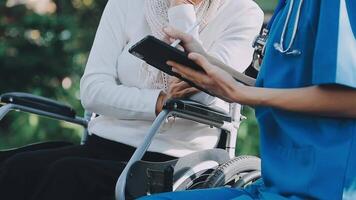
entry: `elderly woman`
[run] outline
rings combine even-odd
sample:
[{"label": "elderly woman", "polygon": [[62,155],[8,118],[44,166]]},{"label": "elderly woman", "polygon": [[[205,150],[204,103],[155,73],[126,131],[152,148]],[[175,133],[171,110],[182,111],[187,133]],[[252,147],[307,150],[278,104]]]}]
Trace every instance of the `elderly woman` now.
[{"label": "elderly woman", "polygon": [[[89,127],[90,135],[87,144],[80,146],[73,146],[56,149],[17,154],[3,163],[0,180],[0,193],[2,199],[64,200],[99,199],[104,196],[113,196],[116,180],[135,149],[140,143],[146,132],[167,99],[189,97],[208,105],[228,110],[228,104],[220,99],[214,98],[191,87],[184,82],[171,78],[131,55],[127,50],[146,35],[150,34],[164,40],[166,36],[162,29],[168,25],[184,32],[198,22],[200,26],[191,33],[210,55],[242,72],[251,63],[253,50],[250,45],[262,26],[263,14],[257,5],[250,0],[109,0],[102,17],[81,83],[81,92],[82,102],[85,109],[100,115],[90,122]],[[152,161],[164,161],[187,155],[194,152],[216,147],[219,136],[219,130],[208,126],[177,118],[174,122],[167,122],[160,130],[144,159]]]}]

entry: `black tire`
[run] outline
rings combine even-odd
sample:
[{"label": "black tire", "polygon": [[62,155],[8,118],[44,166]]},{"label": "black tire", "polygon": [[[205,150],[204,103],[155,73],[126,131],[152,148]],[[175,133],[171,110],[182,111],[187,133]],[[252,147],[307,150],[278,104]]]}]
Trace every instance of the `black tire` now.
[{"label": "black tire", "polygon": [[242,177],[251,172],[260,171],[261,169],[261,161],[258,157],[250,156],[240,156],[234,158],[227,162],[221,165],[217,168],[214,171],[206,180],[204,186],[206,188],[213,188],[218,187],[229,186],[233,187],[238,180]]}]

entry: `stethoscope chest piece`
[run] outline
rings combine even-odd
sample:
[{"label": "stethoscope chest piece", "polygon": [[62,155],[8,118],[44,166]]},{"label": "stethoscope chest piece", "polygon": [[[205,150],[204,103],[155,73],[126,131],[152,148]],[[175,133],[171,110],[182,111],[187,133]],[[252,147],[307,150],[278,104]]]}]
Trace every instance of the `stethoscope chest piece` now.
[{"label": "stethoscope chest piece", "polygon": [[274,43],[274,49],[281,53],[282,54],[294,56],[298,56],[302,54],[302,52],[300,50],[296,49],[291,50],[287,51],[283,50],[283,49],[282,45],[278,43]]},{"label": "stethoscope chest piece", "polygon": [[294,3],[295,0],[291,0],[289,7],[287,16],[285,21],[280,39],[280,41],[275,43],[274,44],[274,48],[279,52],[286,55],[298,56],[302,54],[303,53],[299,50],[295,49],[292,50],[292,47],[295,41],[298,29],[300,18],[301,10],[304,0],[300,0],[298,7],[297,13],[296,14],[296,18],[293,26],[292,35],[289,44],[284,49],[285,38],[290,20],[292,14]]}]

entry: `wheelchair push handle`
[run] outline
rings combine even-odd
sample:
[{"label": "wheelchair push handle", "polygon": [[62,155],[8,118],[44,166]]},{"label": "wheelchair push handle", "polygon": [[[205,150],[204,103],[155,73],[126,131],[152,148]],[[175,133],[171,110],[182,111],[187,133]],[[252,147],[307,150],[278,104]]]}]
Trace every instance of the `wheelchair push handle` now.
[{"label": "wheelchair push handle", "polygon": [[0,102],[8,104],[14,104],[22,106],[30,107],[32,108],[54,113],[68,117],[73,118],[77,115],[74,109],[64,104],[47,98],[34,95],[26,93],[14,92],[10,93],[6,93],[0,96]]},{"label": "wheelchair push handle", "polygon": [[26,93],[16,92],[10,92],[12,93],[7,93],[0,95],[0,104],[4,105],[0,108],[0,120],[9,112],[12,110],[15,110],[27,112],[56,119],[61,120],[80,125],[87,128],[88,120],[81,118],[76,116],[75,110],[71,107],[62,103],[43,97],[38,96]]}]

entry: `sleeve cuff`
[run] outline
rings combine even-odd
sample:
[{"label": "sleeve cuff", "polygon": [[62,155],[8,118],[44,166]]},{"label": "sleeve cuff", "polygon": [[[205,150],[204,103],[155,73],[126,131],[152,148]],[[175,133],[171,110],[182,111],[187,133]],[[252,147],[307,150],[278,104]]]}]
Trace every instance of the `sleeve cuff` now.
[{"label": "sleeve cuff", "polygon": [[216,100],[216,98],[207,94],[204,92],[199,92],[199,93],[192,95],[189,99],[196,101],[208,106],[213,105]]},{"label": "sleeve cuff", "polygon": [[[169,24],[173,27],[181,31],[186,31],[189,29],[197,22],[195,10],[193,5],[189,4],[182,4],[184,5],[180,5],[169,8],[168,13]],[[191,33],[195,39],[199,37],[199,27],[198,27],[193,31]]]},{"label": "sleeve cuff", "polygon": [[145,96],[145,99],[142,99],[145,105],[145,113],[147,113],[147,116],[145,116],[149,119],[154,119],[156,116],[156,105],[158,97],[161,92],[161,90],[157,89],[145,89],[143,92],[143,96]]}]

